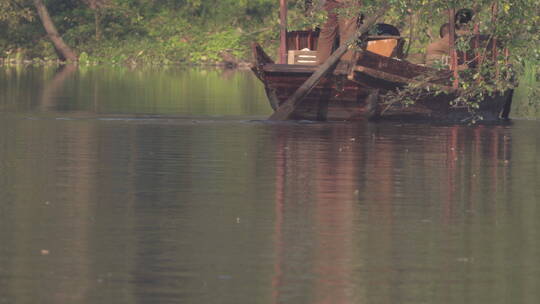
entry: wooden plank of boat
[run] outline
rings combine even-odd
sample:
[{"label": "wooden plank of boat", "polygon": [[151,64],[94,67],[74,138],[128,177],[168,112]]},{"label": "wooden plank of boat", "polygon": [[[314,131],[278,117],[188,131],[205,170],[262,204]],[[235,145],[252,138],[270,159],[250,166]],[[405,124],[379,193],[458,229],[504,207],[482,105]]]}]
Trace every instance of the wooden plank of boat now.
[{"label": "wooden plank of boat", "polygon": [[317,66],[300,65],[278,64],[267,64],[262,67],[265,72],[278,73],[307,73],[311,74],[315,72],[317,70]]},{"label": "wooden plank of boat", "polygon": [[403,60],[382,56],[365,50],[364,52],[358,53],[355,61],[356,65],[359,65],[376,70],[382,70],[388,73],[412,79],[424,75],[429,75],[434,77],[434,82],[439,80],[447,82],[452,73],[447,70],[439,70],[416,64]]},{"label": "wooden plank of boat", "polygon": [[[353,71],[364,73],[376,78],[384,80],[401,84],[413,84],[417,85],[421,87],[431,87],[439,89],[447,93],[453,93],[458,90],[448,86],[442,85],[434,83],[425,82],[393,74],[380,70],[378,70],[362,66],[356,66]],[[356,79],[354,75],[349,75],[349,80],[354,80]]]}]

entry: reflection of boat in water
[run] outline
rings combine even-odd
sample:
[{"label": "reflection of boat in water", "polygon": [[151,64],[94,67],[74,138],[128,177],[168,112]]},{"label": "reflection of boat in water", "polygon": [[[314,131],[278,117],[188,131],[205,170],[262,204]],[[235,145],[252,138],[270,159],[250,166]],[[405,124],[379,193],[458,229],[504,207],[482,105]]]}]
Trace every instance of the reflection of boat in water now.
[{"label": "reflection of boat in water", "polygon": [[[356,55],[355,66],[346,76],[330,74],[324,77],[305,98],[303,102],[294,111],[293,118],[326,121],[363,119],[368,116],[386,118],[396,117],[400,118],[409,117],[426,118],[436,120],[459,121],[471,117],[469,106],[454,106],[449,103],[458,97],[459,92],[451,87],[452,72],[448,70],[440,70],[415,64],[396,58],[386,57],[370,51],[364,51]],[[254,72],[264,84],[267,95],[274,110],[283,103],[316,71],[317,66],[294,64],[275,64],[259,45],[255,45],[253,49],[255,58]],[[386,93],[403,88],[409,84],[419,83],[422,77],[435,78],[428,83],[443,91],[423,94],[413,104],[395,103],[387,104],[382,96]],[[480,102],[476,114],[490,121],[508,118],[512,99],[512,91],[487,97]],[[369,96],[374,92],[378,92],[377,96]]]},{"label": "reflection of boat in water", "polygon": [[[428,302],[431,287],[419,290],[409,287],[444,273],[455,273],[454,263],[438,263],[458,246],[462,239],[455,239],[454,231],[468,217],[468,211],[486,212],[488,218],[497,216],[492,209],[506,199],[510,190],[512,150],[509,127],[499,125],[471,128],[463,126],[437,127],[424,128],[417,125],[385,123],[375,124],[361,122],[354,124],[332,124],[323,128],[309,128],[301,131],[274,127],[275,179],[275,225],[274,240],[275,256],[272,303],[400,303],[402,298],[415,299],[415,303]],[[470,256],[480,254],[501,254],[481,246],[472,246]],[[442,292],[449,290],[460,284],[451,277],[440,279],[448,284]],[[474,238],[486,232],[481,229],[471,232]],[[441,238],[449,241],[450,247]]]}]

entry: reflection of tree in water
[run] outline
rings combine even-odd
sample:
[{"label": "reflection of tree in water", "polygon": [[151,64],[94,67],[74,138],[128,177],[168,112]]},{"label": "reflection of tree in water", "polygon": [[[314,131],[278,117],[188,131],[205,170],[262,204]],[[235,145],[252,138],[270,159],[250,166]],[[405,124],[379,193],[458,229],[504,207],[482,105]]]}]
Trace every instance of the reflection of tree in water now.
[{"label": "reflection of tree in water", "polygon": [[[478,207],[477,204],[483,204],[488,208],[492,208],[499,195],[505,193],[509,184],[505,182],[510,176],[511,145],[510,137],[506,134],[508,130],[503,126],[478,126],[473,129],[468,129],[455,127],[451,128],[448,137],[447,151],[448,155],[448,184],[447,189],[448,193],[445,211],[445,219],[450,220],[456,216],[457,208],[464,207],[469,210]],[[463,206],[455,205],[463,202]]]},{"label": "reflection of tree in water", "polygon": [[40,96],[40,101],[39,105],[40,109],[45,110],[52,110],[58,106],[59,96],[64,88],[66,80],[72,77],[72,76],[78,68],[77,65],[71,64],[67,65],[61,65],[51,81],[45,84]]},{"label": "reflection of tree in water", "polygon": [[[364,300],[376,300],[381,303],[398,303],[412,297],[430,299],[429,281],[436,280],[441,271],[460,278],[464,273],[456,273],[455,265],[444,261],[452,250],[449,246],[465,246],[464,251],[479,250],[464,244],[455,244],[454,229],[462,219],[464,212],[479,203],[494,209],[494,203],[507,193],[511,150],[505,126],[420,128],[411,137],[391,127],[366,125],[356,127],[346,126],[314,127],[304,132],[282,127],[276,134],[276,191],[275,262],[273,282],[273,302],[352,303]],[[448,242],[433,246],[435,236],[417,227],[425,218],[434,223],[435,229],[447,234],[436,238],[448,238]],[[451,281],[446,287],[437,286],[442,297],[452,298],[455,288],[463,283]],[[481,235],[471,234],[469,238],[481,238]]]}]

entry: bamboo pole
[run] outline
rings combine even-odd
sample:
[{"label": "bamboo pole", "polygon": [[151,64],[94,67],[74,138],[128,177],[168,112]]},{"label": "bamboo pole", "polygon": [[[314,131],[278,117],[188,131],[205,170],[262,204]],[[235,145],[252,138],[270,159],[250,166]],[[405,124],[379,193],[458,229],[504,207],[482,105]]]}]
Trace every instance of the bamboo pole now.
[{"label": "bamboo pole", "polygon": [[496,34],[497,29],[498,7],[498,1],[495,1],[492,5],[491,9],[492,19],[491,21],[494,34],[492,41],[492,59],[494,66],[495,64],[496,72],[496,78],[498,81],[500,73],[500,68],[498,62],[498,51],[497,46],[498,40]]},{"label": "bamboo pole", "polygon": [[[491,11],[492,17],[491,19],[492,25],[492,29],[495,33],[496,32],[497,26],[497,19],[498,5],[497,1],[492,4]],[[494,60],[495,61],[498,54],[497,49],[497,37],[494,33],[492,47],[492,60]]]},{"label": "bamboo pole", "polygon": [[[472,61],[477,67],[477,69],[480,69],[480,54],[481,56],[480,49],[480,39],[479,34],[480,36],[479,21],[475,18],[474,17],[473,30],[474,37],[473,46],[473,53],[474,57]],[[473,11],[475,16],[478,16],[479,12],[481,8],[478,0],[475,0],[475,5],[474,3]]]},{"label": "bamboo pole", "polygon": [[480,33],[479,29],[479,25],[480,24],[476,23],[474,25],[474,46],[475,62],[479,67],[480,63],[480,36],[479,38]]},{"label": "bamboo pole", "polygon": [[456,12],[454,7],[448,11],[449,17],[449,24],[450,28],[449,39],[449,47],[451,62],[450,67],[453,72],[454,79],[453,84],[453,88],[458,88],[459,84],[458,63],[457,55],[457,51],[455,47],[456,36],[455,25],[455,14]]},{"label": "bamboo pole", "polygon": [[405,52],[405,56],[403,57],[407,58],[409,54],[410,49],[413,41],[414,36],[415,14],[412,12],[410,12],[409,25],[409,39],[406,51]]},{"label": "bamboo pole", "polygon": [[287,26],[288,28],[287,21],[287,0],[280,0],[280,52],[279,50],[280,56],[280,63],[282,64],[286,64],[287,62]]}]

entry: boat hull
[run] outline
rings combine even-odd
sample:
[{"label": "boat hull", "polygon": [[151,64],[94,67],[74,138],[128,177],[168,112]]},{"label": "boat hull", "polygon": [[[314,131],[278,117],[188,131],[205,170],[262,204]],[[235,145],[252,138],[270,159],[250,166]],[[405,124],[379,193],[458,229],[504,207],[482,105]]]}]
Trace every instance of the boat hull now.
[{"label": "boat hull", "polygon": [[[470,107],[452,105],[451,102],[456,99],[457,93],[448,86],[450,75],[449,71],[441,71],[363,51],[356,59],[356,67],[347,74],[328,73],[321,80],[294,110],[291,119],[296,120],[339,121],[350,121],[367,119],[429,120],[447,122],[464,122],[480,118],[485,121],[508,120],[513,92],[509,91],[488,96],[478,103],[480,108],[471,111]],[[274,64],[259,46],[254,46],[254,53],[256,60],[253,70],[263,83],[271,105],[274,110],[286,101],[316,70],[317,66]],[[412,103],[397,102],[391,103],[384,97],[386,93],[402,88],[419,76],[429,74],[433,79],[433,84],[442,88],[437,94],[426,91]]]}]

